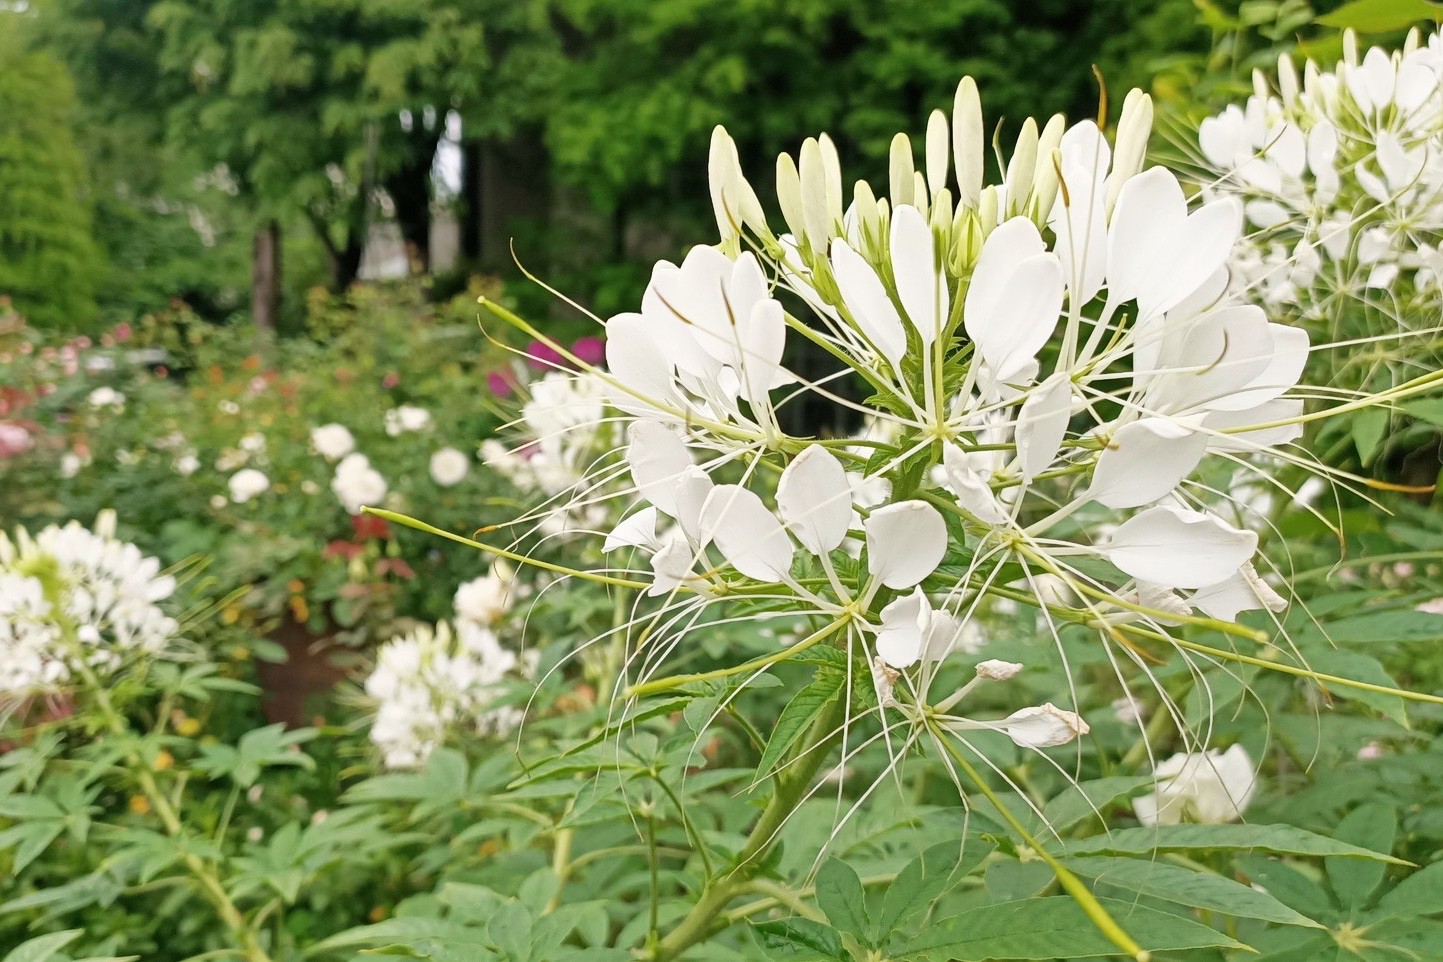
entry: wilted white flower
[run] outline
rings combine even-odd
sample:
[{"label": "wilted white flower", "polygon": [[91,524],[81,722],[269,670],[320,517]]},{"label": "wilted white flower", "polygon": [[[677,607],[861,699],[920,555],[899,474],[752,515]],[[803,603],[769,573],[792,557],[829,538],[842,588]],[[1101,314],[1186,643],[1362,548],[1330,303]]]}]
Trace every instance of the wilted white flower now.
[{"label": "wilted white flower", "polygon": [[75,522],[46,528],[33,536],[20,529],[13,540],[0,532],[0,692],[19,695],[64,683],[83,667],[103,678],[133,656],[160,652],[179,629],[176,622],[158,605],[175,591],[175,578],[161,574],[159,560],[142,555],[136,546],[115,539],[115,514],[103,511],[92,530]]},{"label": "wilted white flower", "polygon": [[993,659],[980,662],[976,667],[977,676],[984,679],[1000,681],[1009,680],[1021,672],[1024,666],[1022,664]]},{"label": "wilted white flower", "polygon": [[355,448],[355,441],[351,432],[341,424],[331,423],[311,429],[311,445],[317,453],[329,460],[336,461],[351,453]]},{"label": "wilted white flower", "polygon": [[1255,766],[1242,745],[1235,745],[1223,752],[1183,753],[1174,755],[1159,764],[1154,772],[1156,792],[1134,799],[1134,812],[1144,825],[1170,825],[1185,821],[1214,824],[1238,820],[1249,805],[1257,786]]},{"label": "wilted white flower", "polygon": [[434,453],[429,460],[429,468],[432,479],[438,485],[444,487],[454,486],[464,480],[469,472],[469,460],[466,455],[454,448],[446,447]]},{"label": "wilted white flower", "polygon": [[1086,722],[1076,713],[1058,708],[1050,703],[1039,706],[1020,709],[996,724],[1019,747],[1034,749],[1061,746],[1089,733],[1090,729]]},{"label": "wilted white flower", "polygon": [[363,507],[378,504],[385,496],[388,490],[386,481],[362,453],[350,453],[337,464],[331,487],[333,491],[349,513],[358,515]]},{"label": "wilted white flower", "polygon": [[232,475],[228,481],[228,487],[230,494],[230,500],[238,504],[244,503],[269,489],[270,485],[269,478],[262,472],[253,468],[245,468]]},{"label": "wilted white flower", "polygon": [[412,433],[424,430],[432,424],[432,418],[430,412],[423,408],[411,405],[403,405],[385,412],[385,429],[387,434],[394,437],[406,433]]}]

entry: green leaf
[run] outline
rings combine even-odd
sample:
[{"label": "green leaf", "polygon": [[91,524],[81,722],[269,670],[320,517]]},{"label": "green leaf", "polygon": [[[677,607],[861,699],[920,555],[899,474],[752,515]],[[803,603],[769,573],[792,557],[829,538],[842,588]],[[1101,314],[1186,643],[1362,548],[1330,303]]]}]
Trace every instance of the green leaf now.
[{"label": "green leaf", "polygon": [[879,915],[872,927],[872,944],[884,944],[886,939],[917,916],[923,913],[960,878],[967,874],[993,851],[994,845],[975,838],[969,838],[961,852],[956,842],[944,842],[927,849],[906,865],[887,888]]},{"label": "green leaf", "polygon": [[1319,24],[1340,30],[1352,29],[1362,33],[1380,33],[1404,29],[1421,21],[1443,19],[1443,7],[1425,0],[1353,0],[1335,10],[1316,19]]},{"label": "green leaf", "polygon": [[1262,856],[1245,856],[1236,859],[1236,864],[1247,880],[1262,887],[1284,904],[1311,918],[1326,919],[1337,914],[1337,909],[1328,893],[1311,879],[1298,870],[1279,860]]},{"label": "green leaf", "polygon": [[[1398,684],[1377,659],[1356,651],[1329,648],[1309,650],[1306,654],[1307,666],[1317,672],[1398,689]],[[1401,726],[1408,727],[1406,705],[1403,697],[1340,685],[1328,685],[1327,689],[1329,693],[1339,698],[1358,702],[1374,709]]]},{"label": "green leaf", "polygon": [[817,905],[835,928],[860,939],[866,938],[869,928],[864,889],[856,872],[847,863],[835,858],[829,858],[818,871],[815,884]]},{"label": "green leaf", "polygon": [[1421,399],[1404,403],[1399,407],[1408,415],[1433,425],[1443,427],[1443,398],[1436,397]]},{"label": "green leaf", "polygon": [[[1325,864],[1329,883],[1343,905],[1353,908],[1362,908],[1383,883],[1387,868],[1383,863],[1353,859],[1327,858]],[[1370,803],[1359,807],[1347,815],[1338,825],[1335,834],[1338,839],[1379,851],[1391,851],[1397,830],[1397,816],[1392,806],[1382,803]]]},{"label": "green leaf", "polygon": [[1374,911],[1377,915],[1385,917],[1398,917],[1431,915],[1443,913],[1443,862],[1436,862],[1422,868],[1405,878],[1397,885],[1383,895]]},{"label": "green leaf", "polygon": [[1335,856],[1381,860],[1395,864],[1408,864],[1402,860],[1288,825],[1193,825],[1188,824],[1124,829],[1066,844],[1066,855],[1112,854],[1133,855],[1167,851],[1257,849],[1286,854],[1317,856]]},{"label": "green leaf", "polygon": [[1078,874],[1101,883],[1192,908],[1206,909],[1241,918],[1251,918],[1287,925],[1321,927],[1318,922],[1290,908],[1271,895],[1225,877],[1161,861],[1118,858],[1067,859],[1065,865]]},{"label": "green leaf", "polygon": [[1330,639],[1337,644],[1382,643],[1417,641],[1430,641],[1443,639],[1443,615],[1409,609],[1394,609],[1375,613],[1354,615],[1337,621],[1324,623],[1323,627]]},{"label": "green leaf", "polygon": [[1065,790],[1047,802],[1042,810],[1043,822],[1055,832],[1062,833],[1085,819],[1096,817],[1098,811],[1105,812],[1108,806],[1142,788],[1154,785],[1153,776],[1113,776],[1069,785]]},{"label": "green leaf", "polygon": [[1360,411],[1352,420],[1352,436],[1360,458],[1364,465],[1370,464],[1377,453],[1387,432],[1389,420],[1388,411],[1375,407]]},{"label": "green leaf", "polygon": [[401,917],[344,931],[311,946],[306,951],[307,957],[319,956],[337,949],[382,948],[391,945],[405,945],[422,954],[442,949],[465,949],[475,954],[476,962],[496,958],[490,950],[491,942],[484,931],[447,920],[432,918]]},{"label": "green leaf", "polygon": [[[1115,957],[1119,948],[1103,935],[1071,897],[1058,896],[1023,900],[971,909],[933,925],[891,955],[900,958],[918,958],[940,962],[985,962],[989,960],[1040,960]],[[1124,901],[1103,900],[1104,907],[1132,938],[1152,953],[1213,947],[1240,948],[1244,947],[1219,931],[1184,918]]]},{"label": "green leaf", "polygon": [[783,710],[777,720],[757,768],[757,780],[769,777],[782,757],[803,735],[841,692],[845,683],[845,676],[837,671],[819,670],[814,680],[799,691]]},{"label": "green leaf", "polygon": [[831,960],[849,960],[837,931],[824,924],[801,918],[792,918],[763,922],[752,927],[763,947],[787,958],[797,955],[809,958],[819,957]]},{"label": "green leaf", "polygon": [[82,935],[84,930],[74,929],[43,935],[29,940],[21,944],[6,955],[3,962],[45,962],[56,957],[64,948]]}]

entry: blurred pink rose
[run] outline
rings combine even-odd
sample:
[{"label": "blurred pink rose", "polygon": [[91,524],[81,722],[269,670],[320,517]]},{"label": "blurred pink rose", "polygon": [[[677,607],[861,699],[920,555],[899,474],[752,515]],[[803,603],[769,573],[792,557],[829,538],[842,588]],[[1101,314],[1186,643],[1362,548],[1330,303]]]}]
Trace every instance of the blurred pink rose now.
[{"label": "blurred pink rose", "polygon": [[11,457],[29,450],[33,442],[30,432],[21,425],[7,422],[0,422],[0,459]]},{"label": "blurred pink rose", "polygon": [[540,341],[532,341],[525,350],[528,365],[537,370],[550,370],[565,363],[560,353],[550,346]]}]

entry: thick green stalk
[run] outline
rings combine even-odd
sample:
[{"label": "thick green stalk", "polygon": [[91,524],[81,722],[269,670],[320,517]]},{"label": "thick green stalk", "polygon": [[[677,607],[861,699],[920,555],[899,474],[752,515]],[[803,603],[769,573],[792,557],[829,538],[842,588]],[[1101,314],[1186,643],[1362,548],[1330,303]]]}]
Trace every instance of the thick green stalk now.
[{"label": "thick green stalk", "polygon": [[723,876],[711,880],[701,897],[679,924],[656,946],[651,956],[652,962],[669,962],[726,924],[723,910],[734,897],[747,888],[765,855],[775,843],[777,833],[802,800],[817,772],[828,759],[846,710],[844,699],[838,698],[814,723],[811,733],[786,769],[776,777],[773,796],[735,858],[731,870]]}]

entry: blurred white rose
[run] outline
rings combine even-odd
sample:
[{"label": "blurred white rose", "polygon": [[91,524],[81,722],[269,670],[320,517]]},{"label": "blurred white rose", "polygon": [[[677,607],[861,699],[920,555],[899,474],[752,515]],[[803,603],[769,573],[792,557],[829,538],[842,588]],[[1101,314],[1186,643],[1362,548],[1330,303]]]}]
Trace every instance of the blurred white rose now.
[{"label": "blurred white rose", "polygon": [[337,423],[331,423],[311,429],[311,443],[316,452],[331,461],[339,460],[352,452],[355,447],[354,437],[346,427]]},{"label": "blurred white rose", "polygon": [[387,434],[394,437],[404,433],[421,431],[429,427],[432,421],[430,413],[426,409],[410,405],[403,405],[385,412],[385,429]]},{"label": "blurred white rose", "polygon": [[260,471],[252,468],[245,468],[232,475],[228,482],[231,500],[237,503],[244,503],[267,490],[271,486],[268,477]]},{"label": "blurred white rose", "polygon": [[388,490],[387,482],[371,465],[365,454],[353,453],[348,455],[337,465],[331,488],[350,514],[359,514],[363,507],[379,503],[385,496]]},{"label": "blurred white rose", "polygon": [[444,487],[454,486],[462,481],[469,472],[469,460],[465,454],[455,448],[447,447],[436,452],[431,456],[429,466],[431,476],[437,485]]}]

